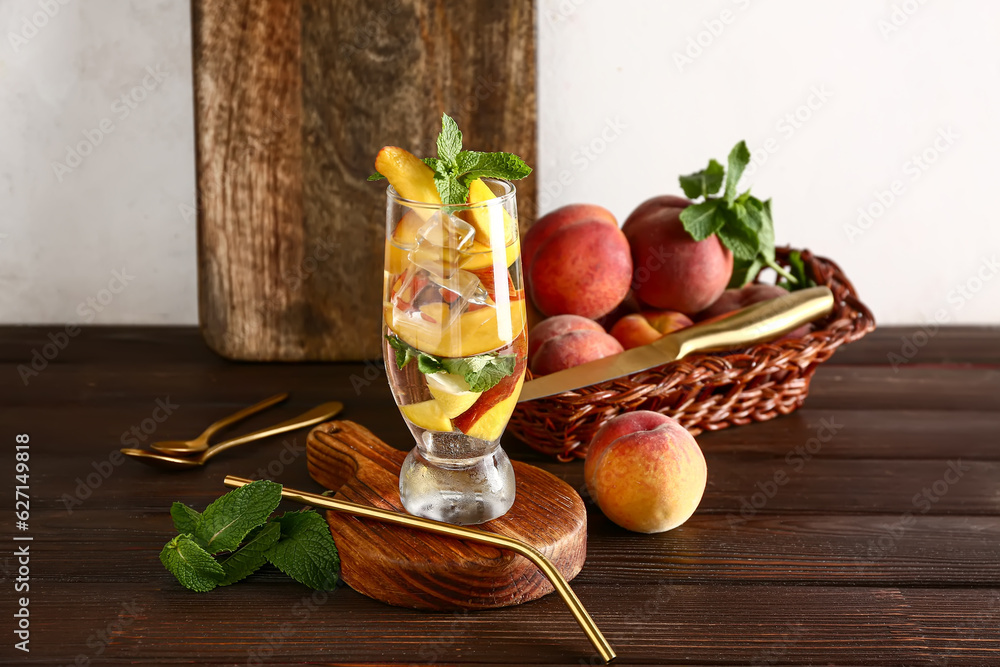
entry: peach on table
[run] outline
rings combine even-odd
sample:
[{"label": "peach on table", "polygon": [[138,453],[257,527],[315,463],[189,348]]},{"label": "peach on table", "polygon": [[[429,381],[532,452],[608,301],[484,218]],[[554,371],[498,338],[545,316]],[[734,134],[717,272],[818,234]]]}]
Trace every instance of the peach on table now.
[{"label": "peach on table", "polygon": [[620,415],[606,422],[595,434],[590,444],[584,468],[584,475],[589,493],[607,517],[622,527],[636,532],[653,533],[673,529],[688,520],[698,507],[707,484],[707,467],[704,456],[694,437],[676,421],[664,415],[650,411],[637,411]]}]

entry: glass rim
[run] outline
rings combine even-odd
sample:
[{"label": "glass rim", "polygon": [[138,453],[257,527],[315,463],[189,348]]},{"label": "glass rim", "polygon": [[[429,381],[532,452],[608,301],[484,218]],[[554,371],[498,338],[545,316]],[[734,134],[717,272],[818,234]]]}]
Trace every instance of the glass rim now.
[{"label": "glass rim", "polygon": [[509,199],[516,198],[516,187],[510,180],[486,177],[481,180],[500,184],[506,191],[496,196],[495,198],[474,204],[440,204],[416,201],[401,197],[391,184],[387,185],[386,193],[388,197],[398,203],[411,208],[418,208],[430,210],[438,210],[446,208],[464,210],[489,207],[498,204],[505,205]]}]

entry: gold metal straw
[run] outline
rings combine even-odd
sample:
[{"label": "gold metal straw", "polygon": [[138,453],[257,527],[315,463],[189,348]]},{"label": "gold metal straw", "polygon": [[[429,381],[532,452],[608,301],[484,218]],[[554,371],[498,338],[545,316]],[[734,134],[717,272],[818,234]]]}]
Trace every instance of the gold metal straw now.
[{"label": "gold metal straw", "polygon": [[[609,662],[616,657],[615,652],[598,628],[563,576],[543,554],[530,545],[508,537],[484,531],[446,523],[402,513],[339,500],[333,498],[283,487],[282,495],[285,499],[365,518],[391,523],[459,539],[481,543],[513,551],[533,562],[547,577],[569,608],[578,623],[605,662]],[[249,484],[252,480],[229,475],[223,480],[226,486],[236,488]]]}]

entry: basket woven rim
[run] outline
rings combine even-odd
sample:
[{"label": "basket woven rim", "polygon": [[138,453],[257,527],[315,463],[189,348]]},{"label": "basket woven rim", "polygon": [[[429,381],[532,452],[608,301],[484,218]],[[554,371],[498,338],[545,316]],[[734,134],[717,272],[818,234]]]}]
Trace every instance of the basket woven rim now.
[{"label": "basket woven rim", "polygon": [[[837,263],[830,259],[786,246],[776,249],[776,261],[787,265],[791,251],[799,252],[808,274],[817,284],[829,286],[834,296],[834,308],[828,316],[814,323],[814,330],[799,338],[762,343],[724,353],[697,353],[646,371],[518,405],[508,427],[511,432],[534,449],[566,461],[584,457],[594,423],[601,423],[641,401],[667,395],[680,402],[681,419],[693,434],[789,413],[804,401],[812,372],[840,346],[859,339],[875,328],[875,319]],[[748,405],[759,408],[754,402],[762,389],[754,383],[778,374],[784,369],[791,369],[799,376],[798,385],[779,387],[792,398],[771,410],[762,408],[750,420],[738,414],[734,420],[715,412],[704,417],[698,417],[710,403],[707,397],[708,390],[729,384],[736,385],[728,404],[740,401],[744,408]]]}]

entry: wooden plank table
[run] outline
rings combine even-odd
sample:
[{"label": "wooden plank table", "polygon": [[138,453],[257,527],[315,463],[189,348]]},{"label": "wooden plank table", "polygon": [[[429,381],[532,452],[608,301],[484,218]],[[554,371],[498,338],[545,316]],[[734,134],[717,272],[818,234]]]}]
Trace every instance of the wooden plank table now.
[{"label": "wooden plank table", "polygon": [[[913,330],[884,328],[840,352],[817,373],[806,408],[789,417],[698,437],[710,466],[708,488],[699,512],[683,527],[654,537],[629,533],[614,526],[589,502],[589,558],[573,587],[618,652],[620,664],[1000,664],[1000,329],[955,328],[938,331],[893,368],[887,354],[900,351]],[[15,434],[30,434],[30,530],[17,532],[10,512],[3,521],[8,545],[0,553],[5,590],[3,663],[56,664],[598,664],[598,660],[561,601],[553,596],[515,608],[477,613],[425,613],[385,606],[344,587],[316,594],[276,573],[262,572],[247,582],[201,595],[181,588],[158,562],[158,552],[173,532],[168,507],[176,499],[200,508],[222,493],[224,474],[271,478],[301,489],[319,490],[306,473],[303,432],[234,450],[195,472],[164,473],[118,458],[114,452],[128,440],[191,437],[214,419],[278,391],[292,391],[291,401],[252,420],[247,429],[282,420],[324,400],[339,399],[348,405],[343,417],[362,422],[387,441],[408,449],[411,438],[393,405],[380,364],[270,365],[228,363],[208,351],[194,328],[92,328],[68,339],[64,349],[43,348],[61,328],[5,328],[0,336],[0,439],[4,440],[6,497],[13,503]],[[582,463],[551,463],[514,440],[507,451],[557,474],[583,493]],[[30,596],[30,654],[14,650],[12,612],[20,595]],[[17,593],[13,534],[30,535],[30,593]],[[34,351],[56,357],[24,384],[17,367],[30,363]]]}]

